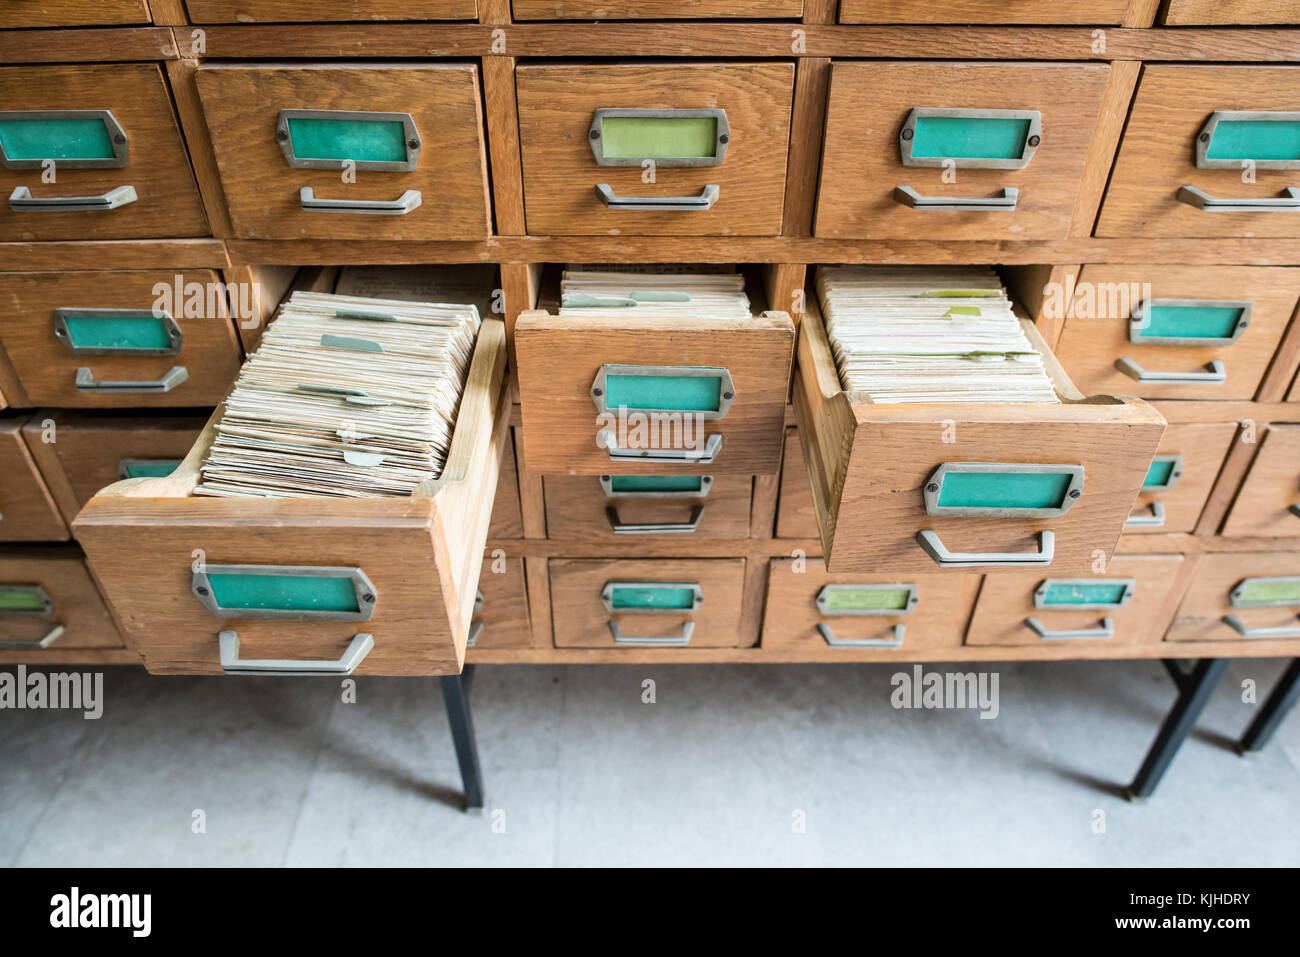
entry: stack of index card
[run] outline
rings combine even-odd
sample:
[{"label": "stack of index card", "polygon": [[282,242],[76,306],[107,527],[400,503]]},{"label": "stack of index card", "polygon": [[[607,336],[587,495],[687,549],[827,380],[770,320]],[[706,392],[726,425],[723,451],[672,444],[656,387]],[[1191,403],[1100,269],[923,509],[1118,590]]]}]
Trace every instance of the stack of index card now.
[{"label": "stack of index card", "polygon": [[654,267],[622,267],[615,269],[569,268],[562,273],[560,315],[593,315],[625,310],[634,311],[637,316],[724,319],[748,319],[752,317],[743,276],[739,273],[701,270],[684,272]]}]

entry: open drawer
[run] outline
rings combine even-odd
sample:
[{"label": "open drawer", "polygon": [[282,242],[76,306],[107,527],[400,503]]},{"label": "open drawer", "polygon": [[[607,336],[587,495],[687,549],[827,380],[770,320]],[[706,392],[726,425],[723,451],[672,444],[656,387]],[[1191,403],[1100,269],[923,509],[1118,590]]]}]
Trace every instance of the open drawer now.
[{"label": "open drawer", "polygon": [[801,326],[793,400],[827,566],[830,573],[888,571],[906,573],[951,569],[1049,568],[1056,572],[1085,573],[1103,556],[1108,560],[1133,507],[1165,428],[1165,420],[1146,402],[1130,397],[1082,396],[1070,382],[1031,322],[1021,320],[1026,336],[1045,359],[1061,404],[874,404],[866,394],[844,392],[817,304],[811,300]]},{"label": "open drawer", "polygon": [[508,423],[508,395],[504,389],[505,335],[502,321],[488,318],[481,324],[442,476],[421,484],[411,496],[342,501],[324,498],[214,498],[193,496],[202,462],[215,435],[216,414],[176,472],[167,477],[131,479],[108,487],[89,502],[74,524],[92,569],[134,649],[153,673],[208,674],[224,673],[432,675],[458,673],[462,666]]}]

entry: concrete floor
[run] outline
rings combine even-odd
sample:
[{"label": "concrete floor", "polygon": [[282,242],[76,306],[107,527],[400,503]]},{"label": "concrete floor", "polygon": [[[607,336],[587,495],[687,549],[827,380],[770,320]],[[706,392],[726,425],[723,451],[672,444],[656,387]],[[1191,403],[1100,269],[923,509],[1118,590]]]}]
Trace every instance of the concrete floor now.
[{"label": "concrete floor", "polygon": [[[890,704],[892,666],[485,666],[476,673],[473,701],[489,799],[486,816],[458,811],[459,777],[435,679],[358,679],[356,704],[343,704],[337,680],[153,678],[135,669],[108,669],[103,719],[86,721],[79,712],[0,711],[0,865],[1056,865],[1293,866],[1300,863],[1300,715],[1292,715],[1264,755],[1244,760],[1228,749],[1256,710],[1240,701],[1242,681],[1254,678],[1265,695],[1283,663],[1237,661],[1150,805],[1134,806],[1117,796],[1140,762],[1175,691],[1158,661],[988,665],[1000,674],[1001,711],[996,720],[980,720],[974,711],[895,711]],[[642,681],[655,680],[656,704],[642,704]],[[195,810],[206,817],[206,833],[192,833]]]}]

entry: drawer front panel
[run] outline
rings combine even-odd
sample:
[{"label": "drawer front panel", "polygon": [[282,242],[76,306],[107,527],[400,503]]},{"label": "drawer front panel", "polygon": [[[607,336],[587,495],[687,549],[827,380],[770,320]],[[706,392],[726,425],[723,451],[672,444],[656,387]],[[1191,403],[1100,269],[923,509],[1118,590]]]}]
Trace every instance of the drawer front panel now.
[{"label": "drawer front panel", "polygon": [[1191,533],[1194,529],[1224,462],[1236,432],[1236,423],[1173,424],[1168,427],[1149,470],[1136,506],[1125,527],[1125,534],[1156,533]]},{"label": "drawer front panel", "polygon": [[933,63],[839,63],[833,64],[814,234],[830,238],[983,240],[1002,239],[1038,240],[1064,238],[1069,228],[1091,140],[1099,115],[1110,69],[1105,65]]},{"label": "drawer front panel", "polygon": [[484,600],[476,609],[467,647],[486,649],[509,648],[528,648],[531,644],[529,609],[526,591],[523,558],[489,557],[484,560],[479,579],[479,591]]},{"label": "drawer front panel", "polygon": [[1300,639],[1300,553],[1291,552],[1211,554],[1199,558],[1195,573],[1167,636],[1168,641],[1196,641]]},{"label": "drawer front panel", "polygon": [[960,646],[979,587],[980,575],[947,576],[931,575],[830,575],[820,559],[774,559],[771,563],[762,638],[763,648],[799,649],[853,652],[878,649],[883,657],[901,657],[913,650]]},{"label": "drawer front panel", "polygon": [[224,398],[236,376],[241,354],[218,275],[210,270],[178,274],[159,272],[119,272],[17,273],[0,276],[0,343],[17,375],[22,404],[73,407],[213,406]]},{"label": "drawer front panel", "polygon": [[477,18],[476,0],[320,0],[306,5],[298,0],[186,0],[186,7],[192,23],[224,23],[395,20],[472,20]]},{"label": "drawer front panel", "polygon": [[724,475],[641,476],[633,475],[585,476],[547,476],[543,479],[548,539],[690,542],[701,539],[748,539],[752,488],[752,476]]},{"label": "drawer front panel", "polygon": [[548,563],[556,647],[735,647],[741,642],[740,627],[745,559],[570,560],[553,558]]},{"label": "drawer front panel", "polygon": [[19,2],[6,4],[4,26],[14,28],[146,24],[151,22],[146,0],[42,0],[38,3]]},{"label": "drawer front panel", "polygon": [[1186,26],[1191,25],[1216,26],[1270,24],[1300,24],[1300,3],[1295,0],[1237,0],[1229,5],[1212,0],[1170,0],[1162,22],[1168,25]]},{"label": "drawer front panel", "polygon": [[807,540],[818,539],[819,532],[808,474],[797,430],[788,428],[786,434],[776,521],[776,537]]},{"label": "drawer front panel", "polygon": [[1098,221],[1097,235],[1105,237],[1300,237],[1300,138],[1300,69],[1285,67],[1145,66]]},{"label": "drawer front panel", "polygon": [[4,476],[0,488],[0,541],[59,541],[69,538],[69,531],[58,511],[55,501],[22,435],[23,417],[0,418],[0,476]]},{"label": "drawer front panel", "polygon": [[1289,268],[1088,265],[1082,269],[1056,353],[1077,386],[1086,393],[1131,394],[1154,399],[1252,400],[1300,300],[1300,270]]},{"label": "drawer front panel", "polygon": [[487,237],[490,220],[477,69],[471,65],[402,66],[307,65],[301,66],[201,66],[196,80],[236,236],[254,239],[333,238],[337,239],[474,240]]},{"label": "drawer front panel", "polygon": [[512,10],[515,20],[542,20],[723,19],[760,18],[764,19],[797,18],[803,15],[803,0],[699,0],[686,4],[673,0],[567,0],[512,0]]},{"label": "drawer front panel", "polygon": [[31,652],[35,662],[46,652],[52,653],[68,649],[121,648],[122,641],[83,562],[73,549],[47,550],[8,549],[0,550],[0,652]]},{"label": "drawer front panel", "polygon": [[689,63],[666,65],[579,65],[518,67],[517,84],[527,229],[532,235],[777,235],[781,230],[794,72],[790,63]]},{"label": "drawer front panel", "polygon": [[1103,574],[1064,579],[1040,572],[1013,572],[985,578],[966,639],[968,645],[1008,646],[1049,644],[1144,644],[1162,641],[1166,601],[1184,558],[1176,555],[1114,556]]},{"label": "drawer front panel", "polygon": [[1038,0],[917,0],[841,0],[839,7],[840,23],[957,24],[1085,24],[1108,25],[1122,23],[1129,0],[1084,0],[1067,4],[1045,3]]},{"label": "drawer front panel", "polygon": [[1261,439],[1259,448],[1225,522],[1222,533],[1227,536],[1287,537],[1300,535],[1300,425],[1270,425]]}]

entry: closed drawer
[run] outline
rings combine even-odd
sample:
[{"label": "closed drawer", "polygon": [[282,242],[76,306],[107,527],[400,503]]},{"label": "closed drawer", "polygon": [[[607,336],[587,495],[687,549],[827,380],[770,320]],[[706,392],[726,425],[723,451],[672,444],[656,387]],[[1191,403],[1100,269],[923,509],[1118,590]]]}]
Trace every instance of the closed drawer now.
[{"label": "closed drawer", "polygon": [[185,272],[113,272],[13,273],[0,275],[0,343],[16,375],[16,382],[5,389],[14,405],[94,408],[214,406],[225,396],[235,378],[242,357],[223,288],[215,271],[202,270]]},{"label": "closed drawer", "polygon": [[38,412],[24,427],[25,442],[38,463],[65,520],[70,524],[80,510],[98,491],[122,479],[170,475],[194,445],[206,420],[193,415],[121,416],[46,410]]},{"label": "closed drawer", "polygon": [[147,24],[151,20],[146,0],[34,0],[18,0],[5,5],[3,26],[18,28],[105,25]]},{"label": "closed drawer", "polygon": [[490,222],[477,67],[468,64],[419,66],[308,64],[269,66],[205,65],[198,70],[197,83],[235,236],[254,239],[298,239],[475,240],[487,237]]},{"label": "closed drawer", "polygon": [[1056,352],[1074,381],[1086,392],[1125,392],[1149,398],[1252,400],[1300,300],[1300,270],[1289,268],[1088,265],[1083,268]]},{"label": "closed drawer", "polygon": [[56,503],[23,436],[22,429],[28,416],[8,414],[0,417],[0,511],[0,541],[60,541],[69,538],[68,529],[59,513]]},{"label": "closed drawer", "polygon": [[833,649],[847,652],[875,649],[900,658],[915,650],[960,646],[979,588],[980,574],[899,576],[893,574],[829,575],[819,559],[775,559],[770,563],[768,591],[761,643],[765,649]]},{"label": "closed drawer", "polygon": [[477,18],[476,0],[316,0],[310,4],[297,0],[185,0],[191,23],[309,22],[320,21],[413,20],[472,20]]},{"label": "closed drawer", "polygon": [[603,20],[646,19],[686,19],[797,18],[802,16],[804,0],[693,0],[689,5],[673,0],[512,0],[512,10],[515,20],[561,20],[580,19]]},{"label": "closed drawer", "polygon": [[1125,525],[1125,534],[1152,533],[1190,533],[1194,530],[1223,464],[1237,430],[1236,423],[1213,423],[1209,424],[1172,424],[1168,426],[1146,476],[1135,508]]},{"label": "closed drawer", "polygon": [[1106,646],[1157,643],[1163,638],[1164,606],[1183,560],[1181,555],[1148,555],[1140,556],[1117,556],[1107,564],[1105,573],[1074,578],[1055,578],[1036,572],[1019,572],[985,577],[966,638],[967,645],[1017,646],[1098,643]]},{"label": "closed drawer", "polygon": [[489,530],[489,538],[495,540],[523,539],[524,535],[513,430],[511,429],[501,461],[498,485],[494,502]]},{"label": "closed drawer", "polygon": [[843,392],[818,308],[811,302],[802,323],[793,399],[827,566],[834,573],[888,569],[902,573],[978,567],[994,572],[1027,564],[1061,573],[1087,573],[1098,556],[1109,557],[1132,510],[1166,425],[1162,417],[1144,401],[1127,397],[1095,396],[1085,399],[1066,378],[1031,323],[1023,323],[1031,344],[1044,353],[1062,403],[1025,405],[872,405],[867,395]]},{"label": "closed drawer", "polygon": [[777,235],[781,232],[794,74],[791,63],[683,63],[675,64],[520,66],[516,72],[527,230],[532,235]]},{"label": "closed drawer", "polygon": [[926,62],[920,63],[833,63],[814,234],[831,238],[980,240],[1005,239],[1036,240],[1064,238],[1068,233],[1109,74],[1108,65]]},{"label": "closed drawer", "polygon": [[667,540],[748,539],[753,481],[750,475],[645,475],[545,476],[543,480],[548,539],[663,541]]},{"label": "closed drawer", "polygon": [[1300,425],[1273,425],[1268,426],[1260,440],[1259,448],[1223,526],[1222,535],[1229,536],[1287,537],[1300,535]]},{"label": "closed drawer", "polygon": [[1200,557],[1193,577],[1167,636],[1168,641],[1198,641],[1300,639],[1300,552],[1285,552],[1211,554]]},{"label": "closed drawer", "polygon": [[1045,3],[1040,0],[841,0],[839,7],[840,23],[963,24],[1085,24],[1108,25],[1121,23],[1131,0],[1076,0],[1070,3]]},{"label": "closed drawer", "polygon": [[494,649],[501,648],[525,648],[531,645],[530,621],[525,582],[523,558],[498,556],[485,559],[481,570],[474,614],[466,644],[470,648]]},{"label": "closed drawer", "polygon": [[739,645],[745,559],[570,560],[553,558],[548,563],[556,647],[734,647]]},{"label": "closed drawer", "polygon": [[190,237],[207,235],[208,227],[161,69],[155,64],[64,65],[0,68],[0,191],[9,201],[0,211],[0,241],[126,239],[149,237]]},{"label": "closed drawer", "polygon": [[67,649],[121,648],[122,640],[77,550],[71,546],[47,547],[0,548],[0,652],[32,652],[34,662]]},{"label": "closed drawer", "polygon": [[[295,674],[311,666],[333,674],[448,674],[460,671],[477,589],[501,455],[508,429],[508,398],[502,389],[505,354],[504,323],[489,318],[482,323],[442,475],[410,496],[336,500],[324,498],[217,498],[193,496],[200,466],[216,432],[212,419],[182,465],[169,478],[137,479],[110,487],[89,502],[73,526],[131,646],[153,673],[198,674],[245,673],[252,668]],[[374,644],[366,653],[364,636]]]},{"label": "closed drawer", "polygon": [[819,534],[809,478],[797,430],[792,428],[786,431],[776,519],[776,537],[792,539],[817,539]]},{"label": "closed drawer", "polygon": [[1162,22],[1168,25],[1243,25],[1268,24],[1300,24],[1300,3],[1295,0],[1237,0],[1229,5],[1215,0],[1169,0]]},{"label": "closed drawer", "polygon": [[1146,66],[1143,72],[1097,225],[1098,237],[1300,237],[1300,69],[1292,67],[1222,66]]},{"label": "closed drawer", "polygon": [[765,312],[751,320],[560,316],[538,310],[521,313],[514,333],[523,428],[525,470],[538,473],[582,475],[773,474],[779,470],[786,398],[795,337],[794,325],[784,312]]}]

